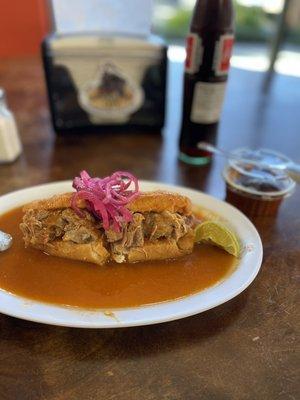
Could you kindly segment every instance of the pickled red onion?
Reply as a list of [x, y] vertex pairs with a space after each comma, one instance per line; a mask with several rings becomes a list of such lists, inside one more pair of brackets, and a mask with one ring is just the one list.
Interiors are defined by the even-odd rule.
[[[112, 228], [115, 232], [120, 232], [123, 222], [128, 222], [132, 220], [132, 213], [125, 207], [139, 195], [139, 186], [137, 178], [128, 172], [118, 171], [107, 177], [103, 178], [92, 178], [86, 171], [82, 171], [79, 177], [75, 177], [73, 181], [73, 187], [76, 191], [72, 197], [72, 207], [77, 214], [82, 217], [83, 215], [82, 211], [78, 208], [77, 203], [78, 199], [84, 199], [86, 203], [87, 208], [95, 217], [101, 221], [105, 230]], [[133, 189], [128, 188], [133, 184]]]

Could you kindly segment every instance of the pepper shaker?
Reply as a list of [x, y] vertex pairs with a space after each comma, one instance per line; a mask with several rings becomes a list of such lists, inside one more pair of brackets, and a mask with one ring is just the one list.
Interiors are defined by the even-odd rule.
[[7, 106], [6, 102], [6, 98], [4, 89], [0, 88], [0, 163], [7, 163], [15, 161], [22, 151], [22, 145], [20, 140], [16, 123], [14, 116]]

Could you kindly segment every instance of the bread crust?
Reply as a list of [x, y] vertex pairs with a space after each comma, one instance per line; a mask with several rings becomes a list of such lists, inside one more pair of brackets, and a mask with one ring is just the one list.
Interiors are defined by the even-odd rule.
[[32, 246], [50, 255], [57, 256], [63, 258], [89, 262], [99, 265], [103, 265], [109, 260], [110, 254], [103, 245], [103, 241], [101, 240], [94, 242], [86, 244], [77, 244], [71, 241], [67, 241], [55, 240], [57, 241], [50, 242], [44, 245], [38, 244]]
[[143, 247], [137, 247], [130, 249], [130, 250], [127, 256], [127, 261], [131, 263], [136, 262], [154, 260], [172, 259], [180, 257], [189, 254], [193, 251], [194, 241], [194, 233], [192, 229], [189, 232], [177, 241], [177, 243], [175, 239], [165, 239], [153, 241], [154, 242], [149, 241], [145, 242]]
[[[194, 236], [193, 231], [191, 231], [177, 241], [174, 239], [165, 239], [145, 242], [143, 247], [135, 247], [130, 250], [126, 258], [124, 257], [124, 262], [134, 263], [135, 262], [166, 259], [166, 253], [168, 259], [178, 258], [191, 253], [193, 249], [194, 241]], [[110, 254], [103, 245], [102, 239], [88, 244], [78, 244], [68, 241], [63, 241], [57, 240], [43, 245], [39, 244], [32, 244], [30, 245], [50, 255], [81, 261], [90, 262], [99, 265], [103, 265], [107, 263], [110, 257]]]
[[[71, 192], [67, 192], [69, 193], [58, 194], [60, 195], [55, 195], [49, 198], [40, 200], [36, 200], [24, 205], [23, 210], [25, 212], [31, 209], [36, 210], [49, 210], [69, 208], [71, 207], [71, 201], [73, 193]], [[78, 208], [85, 208], [85, 201], [83, 200], [79, 200], [77, 204]]]
[[[162, 212], [164, 211], [177, 212], [184, 215], [190, 215], [192, 211], [192, 207], [190, 199], [179, 194], [166, 191], [153, 191], [149, 192], [143, 192], [126, 207], [133, 212]], [[54, 209], [67, 208], [71, 207], [71, 201], [73, 193], [69, 192], [64, 194], [56, 195], [48, 199], [41, 200], [37, 200], [25, 205], [23, 208], [24, 212], [30, 209], [39, 209], [50, 210]], [[86, 208], [85, 200], [79, 200], [76, 205], [80, 208]]]
[[192, 206], [191, 202], [189, 198], [180, 194], [166, 191], [152, 191], [150, 192], [143, 192], [132, 202], [128, 204], [128, 209], [133, 212], [149, 212], [153, 211], [159, 213], [165, 211], [169, 211], [173, 213], [177, 212], [184, 215], [190, 215], [192, 211]]

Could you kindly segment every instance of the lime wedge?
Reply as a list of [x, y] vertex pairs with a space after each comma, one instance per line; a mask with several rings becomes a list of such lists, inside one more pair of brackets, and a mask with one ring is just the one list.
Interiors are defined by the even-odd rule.
[[238, 239], [236, 235], [223, 224], [219, 222], [209, 221], [205, 221], [197, 226], [195, 229], [195, 242], [205, 242], [217, 246], [221, 248], [233, 256], [238, 257], [241, 251], [241, 247]]

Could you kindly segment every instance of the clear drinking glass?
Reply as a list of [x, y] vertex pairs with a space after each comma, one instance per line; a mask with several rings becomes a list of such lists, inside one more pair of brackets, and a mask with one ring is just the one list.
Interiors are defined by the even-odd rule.
[[234, 154], [248, 160], [259, 161], [265, 165], [270, 165], [270, 167], [258, 167], [235, 158], [229, 159], [223, 171], [223, 177], [226, 183], [226, 201], [237, 207], [249, 217], [256, 216], [275, 216], [284, 198], [291, 195], [295, 188], [295, 182], [288, 176], [284, 170], [279, 168], [280, 164], [291, 161], [282, 154], [270, 150], [262, 149], [257, 151], [253, 151], [248, 149], [237, 149]]

